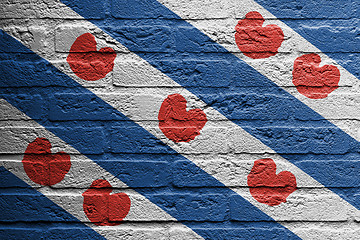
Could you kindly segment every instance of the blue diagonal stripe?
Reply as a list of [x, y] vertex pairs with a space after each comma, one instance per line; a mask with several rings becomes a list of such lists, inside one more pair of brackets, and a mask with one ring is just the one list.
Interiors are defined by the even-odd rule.
[[[0, 96], [22, 111], [79, 151], [97, 163], [102, 167], [166, 211], [176, 219], [185, 221], [183, 223], [205, 238], [212, 235], [211, 239], [222, 239], [243, 238], [242, 233], [245, 239], [269, 239], [261, 232], [267, 229], [274, 229], [277, 239], [298, 239], [298, 237], [258, 209], [243, 198], [228, 188], [184, 157], [176, 152], [85, 88], [22, 45], [17, 41], [2, 31], [0, 49], [0, 69], [3, 74], [0, 77]], [[252, 221], [258, 222], [255, 227], [256, 231], [233, 231], [237, 224], [229, 220], [229, 206], [230, 198], [235, 198], [238, 206], [236, 220], [248, 222], [240, 225], [254, 228]], [[166, 165], [173, 166], [176, 161], [186, 162], [187, 170], [201, 177], [200, 181], [203, 187], [196, 183], [196, 177], [184, 178], [180, 171], [167, 171]], [[178, 188], [169, 183], [171, 179], [180, 178], [185, 186], [198, 186], [195, 188]], [[46, 114], [40, 109], [50, 109], [51, 121], [46, 118]], [[62, 94], [68, 97], [72, 95], [79, 96], [78, 101], [66, 98], [61, 98]], [[50, 106], [54, 103], [66, 104], [64, 109]], [[161, 188], [154, 188], [158, 181], [162, 181], [166, 185]], [[201, 220], [207, 221], [206, 228], [198, 227]], [[77, 121], [64, 121], [64, 114]], [[107, 141], [104, 132], [109, 133]], [[116, 150], [120, 155], [110, 153]], [[90, 114], [95, 114], [91, 119]], [[217, 227], [221, 228], [216, 232]]]
[[66, 4], [114, 38], [187, 89], [241, 127], [324, 185], [330, 188], [360, 210], [360, 203], [347, 188], [360, 186], [360, 165], [358, 161], [360, 143], [314, 111], [232, 54], [198, 30], [155, 0], [113, 0], [111, 14], [104, 19], [91, 20], [95, 16], [101, 18], [105, 14], [101, 11], [87, 11], [87, 6], [91, 3], [92, 8], [97, 4], [97, 9], [101, 9], [102, 3], [97, 1], [69, 0], [61, 0]]

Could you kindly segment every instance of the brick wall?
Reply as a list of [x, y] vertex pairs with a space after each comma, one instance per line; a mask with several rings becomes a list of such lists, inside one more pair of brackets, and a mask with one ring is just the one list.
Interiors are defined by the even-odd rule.
[[[262, 7], [251, 1], [159, 1], [188, 22], [181, 20], [152, 1], [137, 1], [113, 0], [97, 1], [9, 0], [0, 2], [1, 54], [0, 149], [1, 172], [0, 187], [0, 239], [95, 239], [103, 237], [113, 239], [294, 239], [296, 235], [303, 239], [357, 239], [360, 234], [360, 217], [358, 207], [360, 179], [359, 172], [359, 118], [358, 73], [351, 64], [358, 61], [358, 48], [328, 49], [311, 39], [313, 29], [319, 30], [319, 35], [339, 31], [351, 39], [343, 45], [356, 45], [350, 25], [356, 33], [358, 21], [357, 1], [330, 1], [325, 9], [314, 2], [275, 1], [276, 8], [265, 1], [257, 1]], [[266, 23], [280, 26], [284, 34], [284, 41], [275, 56], [258, 59], [247, 56], [234, 42], [235, 26], [250, 10], [262, 12]], [[308, 53], [320, 54], [322, 61], [339, 69], [341, 80], [324, 101], [311, 99], [301, 94], [292, 81], [294, 59]], [[249, 175], [255, 169], [256, 159], [274, 159], [277, 174], [285, 170], [292, 174], [297, 182], [284, 178], [267, 183], [266, 187], [283, 189], [264, 199], [264, 193], [256, 198], [249, 190]], [[97, 67], [72, 66], [68, 58], [75, 41], [88, 32], [95, 38], [97, 50], [110, 47], [116, 55], [113, 66], [106, 65], [111, 52], [100, 55]], [[168, 97], [180, 93], [186, 102], [185, 114], [174, 108], [166, 108], [166, 115], [173, 110], [182, 120], [168, 125], [168, 129], [159, 129], [159, 112]], [[27, 171], [23, 160], [45, 155], [57, 159], [65, 159], [54, 153], [64, 152], [72, 162], [68, 170], [62, 162], [58, 168], [41, 160], [42, 167], [31, 165]], [[90, 195], [95, 199], [97, 194], [104, 197], [88, 205], [84, 194], [98, 178], [105, 180], [111, 185]], [[113, 205], [124, 205], [126, 201], [108, 197], [109, 187], [113, 196], [123, 193], [131, 199], [130, 210], [112, 209]], [[48, 139], [51, 149], [31, 151], [28, 146], [39, 138]], [[101, 69], [109, 68], [104, 77], [89, 81], [88, 77]], [[198, 109], [206, 118], [188, 114], [191, 109]], [[176, 127], [182, 127], [189, 132], [177, 132]], [[284, 201], [276, 199], [273, 195], [280, 194]], [[90, 207], [100, 212], [95, 217]], [[17, 39], [25, 48], [13, 41], [11, 37]], [[286, 21], [296, 22], [298, 29]], [[107, 210], [102, 214], [99, 206]]]

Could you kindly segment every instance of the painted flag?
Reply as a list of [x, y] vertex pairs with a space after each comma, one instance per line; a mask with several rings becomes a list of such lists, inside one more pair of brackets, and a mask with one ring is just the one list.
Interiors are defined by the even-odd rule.
[[[0, 90], [2, 115], [1, 206], [4, 212], [0, 234], [5, 239], [45, 238], [50, 239], [312, 239], [356, 239], [359, 235], [359, 188], [360, 179], [357, 89], [358, 73], [356, 69], [356, 17], [359, 13], [356, 1], [347, 1], [339, 8], [337, 1], [296, 2], [239, 0], [235, 1], [115, 0], [109, 2], [86, 0], [48, 0], [43, 3], [35, 1], [12, 1], [2, 5], [6, 10], [1, 23], [1, 86]], [[347, 36], [341, 43], [341, 49], [338, 36]]]

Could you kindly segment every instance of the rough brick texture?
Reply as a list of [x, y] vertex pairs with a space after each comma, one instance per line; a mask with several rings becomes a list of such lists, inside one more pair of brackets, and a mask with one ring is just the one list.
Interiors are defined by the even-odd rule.
[[[38, 58], [20, 48], [8, 48], [0, 53], [0, 74], [6, 73], [6, 77], [0, 77], [1, 98], [9, 98], [21, 108], [17, 109], [4, 100], [0, 100], [0, 239], [102, 239], [172, 239], [288, 239], [293, 239], [290, 230], [304, 239], [360, 239], [360, 212], [333, 193], [343, 193], [347, 201], [360, 202], [360, 148], [354, 144], [338, 141], [341, 134], [349, 133], [356, 140], [360, 139], [360, 121], [359, 94], [360, 87], [341, 80], [338, 87], [342, 91], [329, 99], [326, 106], [314, 102], [314, 107], [329, 114], [325, 116], [332, 124], [324, 125], [324, 114], [303, 114], [301, 107], [291, 95], [284, 95], [282, 91], [268, 93], [269, 85], [261, 84], [252, 68], [239, 70], [233, 62], [222, 58], [226, 50], [242, 59], [241, 51], [235, 45], [235, 23], [246, 16], [236, 10], [242, 4], [252, 4], [249, 0], [220, 1], [162, 0], [158, 1], [175, 11], [182, 10], [183, 18], [210, 37], [190, 39], [185, 43], [179, 40], [191, 38], [195, 28], [182, 24], [172, 14], [164, 16], [154, 4], [134, 0], [141, 8], [134, 7], [128, 0], [102, 0], [97, 6], [90, 1], [76, 1], [68, 5], [80, 14], [69, 13], [65, 5], [56, 0], [6, 0], [1, 2], [0, 27], [47, 61]], [[325, 9], [318, 10], [316, 0], [308, 3], [289, 0], [266, 8], [271, 12], [283, 9], [283, 19], [296, 23], [294, 30], [302, 34], [309, 32], [321, 34], [342, 32], [351, 47], [344, 47], [336, 40], [337, 52], [319, 43], [319, 48], [359, 79], [360, 72], [351, 65], [359, 62], [359, 0], [330, 1]], [[277, 172], [288, 171], [294, 172], [298, 182], [297, 190], [288, 197], [286, 207], [282, 205], [271, 208], [255, 201], [250, 193], [247, 179], [256, 159], [276, 158]], [[19, 179], [28, 179], [21, 163], [27, 145], [38, 137], [51, 139], [52, 153], [63, 151], [71, 156], [71, 167], [64, 180], [53, 186], [43, 186]], [[125, 192], [131, 199], [131, 210], [120, 226], [101, 227], [92, 223], [83, 212], [83, 192], [89, 188], [92, 181], [101, 178], [112, 180], [113, 193]], [[182, 94], [187, 102], [187, 110], [201, 108], [207, 116], [207, 123], [193, 141], [175, 143], [164, 136], [158, 126], [158, 112], [165, 97], [174, 93]], [[114, 67], [104, 78], [96, 81], [86, 81], [73, 72], [67, 61], [71, 44], [83, 33], [90, 33], [96, 38], [98, 50], [108, 46], [116, 52]], [[249, 60], [254, 68], [266, 67], [266, 74], [276, 79], [275, 83], [291, 93], [298, 94], [291, 80], [294, 56], [299, 53], [295, 34], [290, 31], [292, 26], [284, 29], [284, 48], [279, 48], [276, 60]], [[253, 216], [243, 205], [243, 198], [277, 220], [282, 225], [276, 225], [265, 215]], [[69, 75], [75, 83], [62, 82], [59, 74], [50, 65]], [[114, 39], [97, 28], [97, 23], [114, 32]], [[334, 175], [329, 172], [321, 172], [328, 166], [340, 166]], [[326, 180], [329, 190], [307, 175]], [[87, 17], [96, 25], [91, 24], [79, 16], [84, 12], [91, 12]], [[228, 186], [234, 194], [222, 195], [220, 191]], [[122, 38], [129, 48], [114, 40], [115, 36]], [[265, 17], [266, 24], [272, 24], [275, 19]], [[151, 135], [139, 134], [145, 128]], [[57, 132], [69, 137], [56, 138]], [[11, 80], [22, 76], [19, 83]], [[259, 5], [270, 1], [258, 0]], [[140, 57], [150, 59], [151, 65]], [[21, 112], [32, 112], [30, 117]], [[241, 83], [238, 78], [249, 79]], [[91, 91], [77, 90], [85, 87]], [[210, 174], [218, 180], [212, 181]], [[286, 159], [291, 159], [291, 166]]]

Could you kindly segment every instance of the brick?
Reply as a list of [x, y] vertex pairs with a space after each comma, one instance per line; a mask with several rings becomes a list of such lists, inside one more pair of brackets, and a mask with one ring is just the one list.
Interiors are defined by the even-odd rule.
[[118, 55], [117, 60], [116, 58], [115, 63], [113, 77], [113, 82], [114, 86], [121, 87], [137, 87], [152, 86], [173, 87], [177, 87], [178, 85], [168, 78], [165, 74], [161, 74], [159, 71], [154, 68], [150, 67], [150, 65], [144, 61], [127, 59], [125, 56]]
[[132, 1], [134, 0], [112, 0], [111, 3], [111, 12], [113, 17], [121, 19], [142, 19], [158, 17], [171, 18], [172, 18], [176, 17], [172, 14], [166, 14], [165, 15], [163, 11], [161, 11], [163, 8], [159, 3], [155, 2], [146, 2], [139, 0], [135, 0], [136, 4], [135, 5]]
[[[296, 153], [305, 154], [309, 153], [322, 154], [343, 154], [349, 152], [358, 152], [352, 145], [344, 143], [336, 142], [332, 136], [336, 136], [337, 134], [341, 134], [341, 130], [336, 128], [329, 127], [329, 128], [320, 127], [316, 128], [307, 128], [285, 127], [265, 127], [263, 128], [259, 128], [253, 129], [249, 128], [253, 134], [265, 144], [269, 144], [271, 142], [276, 141], [278, 147], [282, 147], [277, 151], [280, 155], [281, 153], [288, 154]], [[294, 134], [290, 134], [291, 131]], [[330, 149], [329, 146], [333, 146]]]
[[36, 239], [40, 236], [45, 236], [47, 233], [47, 231], [43, 229], [37, 228], [27, 227], [29, 228], [18, 228], [15, 226], [11, 228], [12, 227], [2, 227], [0, 224], [0, 238], [5, 239], [11, 240], [24, 239], [28, 238], [31, 239]]
[[[325, 3], [314, 0], [308, 1], [303, 0], [301, 1], [286, 1], [282, 0], [277, 2], [276, 4], [270, 5], [266, 4], [267, 0], [259, 0], [258, 3], [266, 7], [271, 12], [275, 9], [281, 9], [282, 13], [282, 18], [298, 18], [302, 19], [307, 18], [329, 19], [334, 18], [348, 18], [353, 17], [354, 11], [352, 11], [353, 6], [353, 2], [350, 0], [343, 0], [341, 3], [341, 7], [339, 7], [339, 2], [335, 0], [326, 1], [326, 5], [322, 5]], [[322, 4], [320, 8], [315, 6]]]
[[360, 230], [355, 228], [342, 227], [342, 228], [333, 227], [330, 229], [316, 227], [312, 227], [312, 228], [295, 229], [294, 231], [296, 234], [304, 239], [308, 238], [311, 239], [322, 239], [325, 237], [328, 239], [335, 239], [340, 238], [346, 240], [350, 240], [355, 239], [359, 236], [360, 232]]
[[329, 187], [360, 187], [360, 179], [351, 177], [351, 175], [356, 173], [360, 167], [360, 160], [351, 160], [335, 161], [327, 160], [321, 161], [309, 160], [307, 161], [300, 161], [296, 164], [299, 168], [303, 168], [310, 169], [310, 166], [313, 166], [312, 171], [308, 171], [308, 174], [316, 174], [320, 178], [325, 178], [328, 173], [322, 170], [329, 166], [337, 166], [342, 170], [338, 170], [338, 174], [334, 174], [329, 180]]
[[[333, 53], [347, 53], [358, 52], [357, 45], [359, 44], [359, 40], [355, 37], [359, 30], [354, 30], [353, 26], [359, 25], [359, 19], [356, 18], [352, 19], [339, 19], [335, 20], [325, 19], [320, 20], [306, 19], [299, 21], [296, 27], [293, 29], [309, 39], [313, 44], [321, 47], [321, 49], [327, 49], [326, 52]], [[327, 44], [330, 42], [324, 43], [321, 39], [325, 39], [329, 37], [336, 37], [336, 42], [333, 43], [336, 48], [324, 48], [327, 47], [323, 44]], [[313, 36], [316, 36], [316, 39], [313, 39]], [[345, 43], [347, 44], [340, 44]]]
[[109, 132], [110, 152], [115, 153], [174, 153], [174, 151], [172, 150], [159, 140], [149, 134], [143, 134], [144, 129], [140, 127], [130, 126], [132, 127], [116, 127], [112, 128]]
[[168, 238], [168, 232], [166, 228], [161, 226], [155, 226], [155, 224], [154, 223], [152, 227], [150, 227], [146, 225], [142, 226], [132, 225], [124, 225], [127, 227], [123, 227], [114, 229], [99, 229], [98, 231], [104, 236], [108, 239], [131, 240], [145, 239], [154, 240], [167, 240]]
[[112, 172], [111, 168], [117, 169], [118, 174], [115, 174], [117, 178], [123, 181], [128, 185], [132, 187], [157, 187], [168, 186], [170, 179], [169, 180], [170, 173], [168, 169], [168, 163], [160, 161], [156, 161], [156, 157], [152, 157], [154, 161], [150, 161], [151, 158], [149, 156], [149, 160], [141, 161], [103, 161], [100, 165], [110, 172]]
[[187, 161], [177, 161], [172, 165], [173, 179], [173, 184], [178, 187], [201, 187], [205, 186], [210, 187], [217, 187], [220, 185], [216, 182], [211, 178], [209, 176], [206, 172], [198, 168], [194, 168], [195, 164]]
[[[115, 38], [122, 38], [118, 41], [121, 42], [125, 45], [132, 44], [131, 50], [136, 53], [139, 52], [165, 53], [169, 53], [174, 52], [173, 47], [175, 43], [175, 40], [173, 36], [174, 32], [170, 27], [163, 25], [158, 25], [154, 24], [150, 25], [134, 26], [121, 26], [120, 24], [115, 25], [120, 25], [115, 28], [111, 27]], [[166, 38], [158, 38], [162, 35], [166, 35]]]
[[[25, 120], [29, 119], [26, 115], [19, 111], [17, 111], [15, 107], [11, 105], [4, 99], [0, 99], [0, 111], [2, 114], [0, 115], [0, 119], [1, 121], [5, 121], [6, 120], [10, 122], [12, 120]], [[41, 112], [41, 107], [40, 110]]]
[[187, 229], [176, 227], [172, 227], [169, 232], [170, 238], [168, 239], [172, 240], [185, 239], [192, 240], [203, 239], [199, 236], [194, 232], [190, 231]]
[[74, 21], [70, 24], [66, 24], [59, 22], [55, 30], [55, 51], [62, 53], [69, 53], [71, 47], [77, 38], [83, 34], [88, 33], [92, 34], [95, 38], [97, 45], [98, 50], [104, 47], [109, 47], [113, 48], [116, 52], [121, 53], [129, 53], [129, 51], [122, 45], [114, 40], [114, 39], [95, 28], [93, 25], [87, 22], [79, 21]]
[[[78, 154], [79, 152], [74, 149], [52, 134], [44, 128], [37, 125], [33, 126], [27, 122], [22, 124], [22, 126], [16, 126], [0, 128], [0, 132], [2, 133], [2, 138], [0, 150], [1, 153], [10, 154], [23, 154], [25, 151], [28, 144], [33, 141], [37, 138], [47, 138], [50, 142], [52, 146], [52, 152], [64, 151], [70, 154]], [[52, 128], [53, 131], [66, 131], [65, 129], [61, 128]], [[98, 135], [97, 138], [100, 139], [101, 135], [99, 131], [95, 131], [94, 128], [94, 133]], [[99, 149], [97, 146], [94, 150]]]
[[[180, 16], [184, 19], [201, 19], [199, 20], [206, 19], [218, 19], [229, 18], [230, 14], [233, 9], [230, 8], [234, 7], [227, 1], [213, 2], [215, 1], [198, 1], [188, 2], [184, 0], [180, 1], [176, 1], [160, 0], [159, 2], [163, 4], [174, 11], [174, 10], [179, 8], [187, 14]], [[213, 9], [215, 8], [221, 10], [214, 12]], [[211, 7], [208, 6], [211, 5]]]
[[[47, 128], [56, 135], [61, 131], [64, 135], [63, 134], [62, 140], [68, 143], [83, 154], [103, 154], [106, 149], [107, 145], [105, 139], [104, 131], [102, 127], [77, 127], [69, 126], [71, 127], [57, 128]], [[89, 141], [90, 138], [93, 141]]]
[[207, 239], [214, 239], [219, 240], [225, 237], [228, 239], [248, 239], [275, 240], [279, 239], [279, 235], [287, 239], [291, 239], [291, 234], [284, 229], [277, 228], [270, 223], [266, 223], [261, 226], [253, 226], [249, 224], [251, 226], [245, 227], [243, 225], [231, 227], [226, 228], [226, 227], [201, 228], [198, 229], [196, 227], [194, 230], [203, 235]]
[[[58, 207], [48, 201], [44, 201], [44, 197], [40, 197], [40, 194], [35, 194], [30, 191], [29, 190], [27, 194], [24, 189], [20, 194], [15, 192], [16, 193], [7, 193], [3, 189], [0, 198], [0, 209], [2, 213], [0, 217], [0, 221], [8, 222], [25, 221], [29, 222], [34, 221], [66, 221], [73, 220], [73, 217], [68, 214], [64, 212], [58, 211]], [[40, 206], [41, 206], [42, 215], [38, 213]]]
[[[310, 191], [306, 189], [304, 190], [301, 189], [294, 192], [287, 199], [286, 206], [280, 205], [275, 207], [284, 209], [278, 217], [278, 221], [305, 221], [314, 222], [319, 221], [344, 222], [356, 216], [353, 212], [349, 212], [347, 209], [343, 209], [341, 205], [336, 201], [339, 199], [333, 199], [332, 196], [326, 195], [315, 189]], [[230, 202], [230, 218], [235, 221], [249, 221], [247, 210], [240, 204], [242, 200], [240, 196], [236, 195], [232, 195]], [[263, 205], [266, 213], [270, 213], [275, 210], [274, 207], [268, 207]], [[249, 192], [245, 194], [250, 196], [247, 198], [252, 199]], [[267, 220], [259, 218], [257, 221], [262, 221]]]
[[84, 121], [93, 120], [127, 120], [119, 114], [116, 114], [114, 110], [109, 105], [105, 103], [98, 97], [93, 94], [75, 94], [71, 93], [69, 94], [65, 93], [63, 94], [56, 94], [55, 98], [52, 98], [51, 100], [49, 112], [49, 119], [53, 121], [76, 120], [86, 120]]
[[[151, 197], [157, 202], [160, 203], [161, 207], [171, 215], [177, 216], [178, 221], [221, 221], [225, 220], [227, 215], [228, 203], [228, 199], [224, 196], [217, 194], [196, 194], [173, 194], [164, 196], [160, 195], [155, 195]], [[184, 205], [188, 206], [185, 208], [182, 206]], [[187, 211], [183, 211], [184, 208]]]
[[[25, 54], [21, 57], [25, 57], [27, 61], [18, 60], [14, 54], [14, 58], [1, 61], [2, 69], [3, 73], [0, 79], [2, 82], [2, 87], [39, 87], [60, 86], [64, 86], [68, 87], [76, 84], [67, 84], [58, 80], [60, 79], [55, 77], [60, 73], [54, 69], [49, 68], [51, 64], [42, 59], [40, 60], [36, 55], [32, 54]], [[19, 72], [18, 76], [13, 76], [14, 72]], [[19, 76], [27, 76], [23, 79], [19, 78]], [[18, 81], [14, 81], [14, 79], [18, 79]]]

